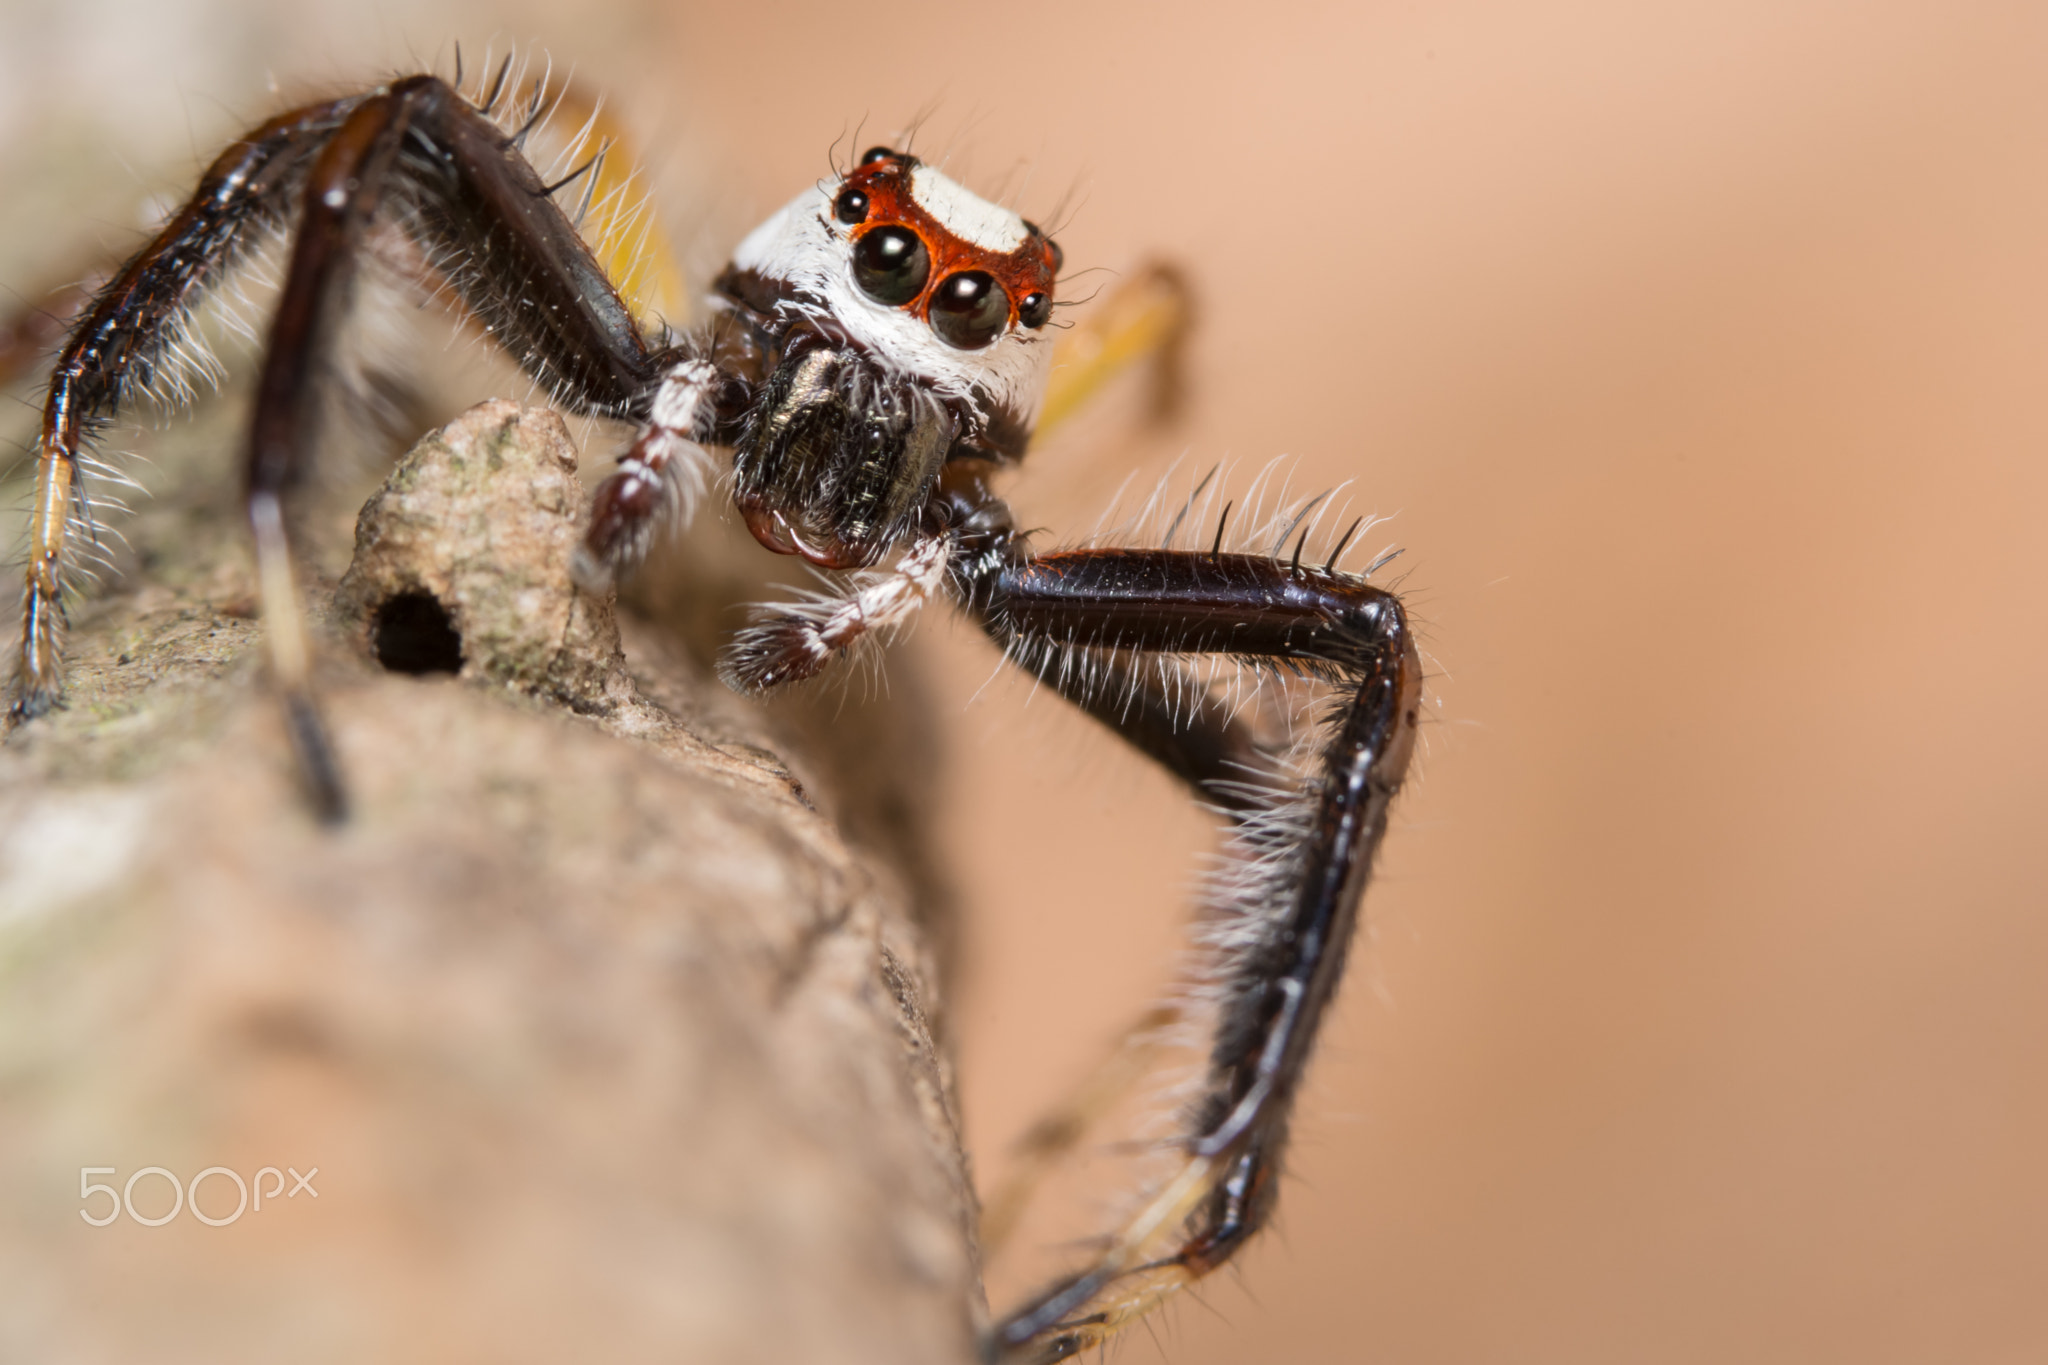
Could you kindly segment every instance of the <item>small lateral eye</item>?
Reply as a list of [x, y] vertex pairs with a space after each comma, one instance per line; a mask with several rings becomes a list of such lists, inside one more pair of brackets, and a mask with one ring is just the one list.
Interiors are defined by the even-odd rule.
[[937, 287], [929, 304], [929, 316], [932, 327], [942, 340], [959, 349], [972, 350], [984, 348], [1006, 329], [1009, 318], [1009, 297], [988, 273], [980, 271], [962, 271], [949, 276]]
[[849, 187], [841, 191], [835, 202], [835, 215], [841, 223], [852, 225], [864, 221], [869, 211], [869, 196], [858, 188]]
[[887, 225], [872, 229], [860, 237], [854, 248], [853, 259], [855, 281], [862, 291], [879, 303], [901, 305], [912, 301], [922, 292], [930, 274], [930, 258], [926, 247], [916, 234], [901, 226]]
[[866, 165], [881, 161], [895, 158], [898, 153], [885, 146], [875, 146], [863, 153], [859, 164]]
[[1049, 320], [1052, 303], [1051, 295], [1043, 291], [1035, 291], [1025, 297], [1019, 306], [1019, 319], [1025, 327], [1035, 329], [1040, 328]]
[[1064, 252], [1057, 242], [1050, 238], [1038, 224], [1026, 219], [1024, 225], [1032, 236], [1043, 241], [1050, 256], [1055, 273], [1062, 269], [1064, 264]]

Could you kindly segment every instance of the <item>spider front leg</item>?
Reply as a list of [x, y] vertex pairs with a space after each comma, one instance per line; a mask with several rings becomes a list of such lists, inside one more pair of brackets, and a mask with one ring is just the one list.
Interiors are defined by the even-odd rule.
[[[1219, 954], [1219, 1011], [1200, 1100], [1186, 1118], [1176, 1170], [1091, 1264], [997, 1324], [987, 1345], [992, 1360], [1058, 1361], [1099, 1342], [1228, 1260], [1270, 1218], [1295, 1092], [1341, 972], [1374, 855], [1414, 747], [1421, 681], [1417, 652], [1399, 599], [1351, 575], [1263, 556], [1192, 551], [1092, 549], [1033, 556], [1025, 549], [1001, 503], [964, 481], [951, 490], [962, 546], [954, 561], [957, 592], [988, 633], [1026, 667], [1173, 771], [1231, 819], [1226, 872], [1210, 881], [1207, 923]], [[1182, 692], [1140, 659], [1209, 654], [1229, 655], [1246, 666], [1289, 668], [1326, 679], [1338, 694], [1307, 772], [1296, 774], [1204, 691]]]
[[387, 197], [402, 201], [404, 227], [444, 260], [455, 291], [533, 376], [574, 407], [615, 416], [632, 412], [652, 372], [651, 357], [622, 301], [511, 139], [447, 83], [426, 76], [409, 78], [362, 100], [322, 149], [307, 178], [302, 215], [257, 392], [249, 449], [249, 504], [271, 660], [294, 749], [320, 817], [332, 821], [345, 813], [343, 786], [311, 695], [310, 657], [285, 529], [283, 494], [298, 478], [316, 433], [318, 369], [347, 300], [364, 234]]
[[[467, 309], [536, 381], [572, 409], [616, 417], [641, 416], [660, 370], [629, 311], [520, 150], [525, 130], [508, 133], [494, 121], [503, 73], [478, 105], [438, 78], [422, 76], [283, 116], [255, 130], [217, 159], [186, 206], [96, 297], [59, 357], [45, 405], [20, 658], [9, 718], [18, 724], [47, 710], [60, 696], [65, 532], [91, 513], [76, 476], [96, 431], [173, 355], [200, 294], [222, 278], [266, 227], [282, 225], [296, 202], [299, 220], [257, 388], [247, 456], [247, 492], [271, 663], [296, 755], [318, 815], [330, 821], [344, 814], [344, 791], [311, 695], [310, 657], [287, 532], [286, 497], [302, 479], [316, 433], [319, 385], [371, 222], [384, 214], [419, 245]], [[526, 109], [528, 129], [544, 110], [539, 87]]]
[[196, 298], [246, 256], [253, 242], [281, 220], [314, 155], [361, 101], [353, 99], [309, 106], [279, 117], [251, 131], [214, 160], [193, 195], [153, 242], [113, 275], [72, 329], [49, 380], [37, 450], [37, 481], [30, 524], [20, 643], [7, 711], [8, 724], [17, 725], [47, 712], [62, 696], [64, 599], [78, 553], [75, 541], [95, 542], [96, 520], [84, 480], [94, 436], [133, 394], [167, 378], [175, 387], [178, 345]]

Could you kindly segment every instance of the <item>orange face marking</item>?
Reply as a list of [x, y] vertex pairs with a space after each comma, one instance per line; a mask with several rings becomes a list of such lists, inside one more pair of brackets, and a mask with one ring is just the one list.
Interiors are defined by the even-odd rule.
[[869, 197], [867, 217], [853, 229], [855, 242], [878, 228], [898, 225], [918, 235], [931, 259], [930, 275], [921, 294], [899, 306], [928, 322], [931, 298], [944, 280], [961, 271], [982, 271], [993, 277], [1007, 295], [1009, 326], [1018, 326], [1020, 305], [1034, 293], [1043, 293], [1049, 302], [1060, 263], [1060, 249], [1040, 230], [1029, 223], [1024, 241], [1010, 253], [992, 251], [960, 238], [918, 202], [912, 191], [911, 176], [918, 163], [913, 157], [894, 155], [856, 167], [841, 186], [841, 193], [854, 189]]

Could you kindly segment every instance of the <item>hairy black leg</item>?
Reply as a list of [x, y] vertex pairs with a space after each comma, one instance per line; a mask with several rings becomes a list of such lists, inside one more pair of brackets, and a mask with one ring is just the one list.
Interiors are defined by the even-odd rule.
[[[954, 561], [958, 593], [989, 634], [1050, 682], [1232, 811], [1235, 872], [1211, 909], [1227, 924], [1217, 1026], [1202, 1098], [1183, 1135], [1181, 1166], [1095, 1263], [999, 1323], [989, 1344], [992, 1356], [1058, 1360], [1105, 1338], [1163, 1298], [1222, 1264], [1268, 1219], [1296, 1087], [1342, 969], [1374, 853], [1414, 746], [1420, 667], [1399, 599], [1348, 575], [1258, 556], [1184, 551], [1086, 550], [1031, 556], [993, 500], [962, 498], [953, 507], [963, 546]], [[1190, 713], [1156, 688], [1129, 701], [1110, 690], [1143, 679], [1068, 666], [1079, 652], [1105, 653], [1115, 661], [1150, 654], [1231, 656], [1251, 666], [1288, 666], [1329, 680], [1339, 699], [1323, 726], [1313, 768], [1283, 796], [1269, 763], [1226, 719], [1198, 706]]]
[[97, 293], [60, 352], [47, 391], [38, 448], [38, 477], [31, 522], [21, 641], [8, 714], [14, 724], [48, 711], [60, 694], [66, 543], [74, 518], [89, 533], [92, 514], [78, 482], [78, 464], [87, 444], [138, 388], [147, 388], [170, 361], [197, 295], [231, 268], [288, 210], [290, 190], [300, 181], [313, 154], [360, 100], [349, 99], [304, 107], [268, 121], [225, 150], [206, 171], [193, 195], [157, 236]]
[[312, 449], [324, 352], [346, 303], [363, 234], [390, 192], [405, 196], [406, 225], [454, 266], [447, 273], [465, 301], [530, 373], [585, 410], [623, 415], [641, 398], [652, 372], [644, 345], [622, 303], [526, 162], [491, 122], [437, 77], [415, 77], [363, 100], [325, 145], [307, 178], [302, 215], [257, 392], [248, 457], [249, 503], [272, 661], [300, 767], [322, 819], [341, 819], [345, 806], [342, 783], [312, 697], [309, 652], [292, 570], [283, 503]]
[[313, 441], [318, 407], [317, 383], [338, 316], [345, 308], [362, 234], [378, 208], [393, 157], [405, 133], [408, 108], [396, 93], [380, 93], [362, 101], [323, 147], [306, 180], [302, 214], [257, 389], [247, 456], [247, 508], [255, 543], [267, 642], [293, 748], [319, 817], [334, 822], [345, 815], [344, 787], [311, 692], [309, 644], [294, 579], [284, 504], [286, 493], [300, 478]]
[[45, 406], [21, 650], [9, 715], [15, 723], [46, 711], [60, 695], [65, 539], [73, 519], [91, 524], [77, 474], [84, 447], [138, 385], [148, 385], [177, 347], [199, 293], [233, 266], [265, 227], [282, 226], [295, 202], [304, 205], [252, 420], [248, 493], [271, 643], [296, 749], [323, 814], [339, 813], [340, 791], [305, 683], [308, 656], [291, 578], [283, 502], [310, 448], [324, 344], [343, 307], [365, 224], [383, 206], [424, 249], [462, 301], [522, 366], [568, 407], [613, 416], [632, 415], [648, 402], [657, 365], [623, 303], [517, 147], [517, 142], [442, 80], [418, 76], [377, 91], [295, 111], [261, 126], [218, 157], [185, 207], [96, 297], [59, 357]]
[[507, 352], [565, 408], [617, 418], [643, 418], [658, 369], [635, 320], [597, 260], [519, 149], [519, 141], [436, 76], [417, 76], [393, 84], [389, 93], [406, 124], [393, 171], [407, 231], [420, 240], [462, 301]]
[[1227, 705], [1201, 692], [1167, 691], [1158, 676], [1137, 666], [1135, 660], [1090, 649], [1093, 639], [1009, 630], [997, 594], [1007, 575], [1030, 558], [1010, 511], [974, 473], [949, 471], [934, 518], [951, 529], [961, 545], [953, 562], [953, 586], [966, 610], [1025, 668], [1195, 790], [1202, 799], [1228, 812], [1245, 813], [1263, 806], [1281, 777], [1277, 756], [1262, 749], [1248, 727], [1236, 721]]

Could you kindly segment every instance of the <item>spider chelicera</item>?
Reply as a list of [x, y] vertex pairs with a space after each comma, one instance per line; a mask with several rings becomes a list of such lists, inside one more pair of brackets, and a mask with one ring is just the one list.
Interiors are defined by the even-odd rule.
[[[67, 545], [92, 518], [79, 470], [95, 436], [122, 403], [171, 364], [198, 298], [272, 232], [293, 234], [254, 401], [245, 474], [272, 674], [317, 812], [342, 819], [345, 794], [317, 713], [283, 503], [311, 450], [320, 365], [372, 227], [402, 231], [469, 314], [563, 407], [634, 424], [633, 442], [598, 490], [575, 570], [582, 590], [601, 594], [687, 513], [712, 467], [707, 448], [729, 448], [736, 508], [762, 546], [844, 575], [834, 596], [763, 610], [724, 653], [722, 675], [753, 692], [813, 677], [860, 639], [903, 623], [931, 598], [947, 598], [1027, 670], [1176, 775], [1229, 825], [1222, 870], [1207, 880], [1212, 1030], [1200, 1093], [1182, 1116], [1171, 1172], [1087, 1264], [996, 1323], [985, 1343], [990, 1359], [1054, 1361], [1099, 1342], [1226, 1261], [1271, 1217], [1293, 1100], [1351, 940], [1371, 862], [1416, 738], [1420, 667], [1400, 600], [1327, 562], [1304, 562], [1299, 513], [1265, 553], [1225, 551], [1221, 521], [1209, 547], [1033, 550], [989, 481], [1022, 457], [1047, 393], [1059, 247], [1036, 225], [973, 194], [908, 153], [876, 146], [840, 176], [805, 191], [746, 238], [714, 285], [708, 321], [678, 336], [638, 318], [522, 150], [548, 98], [510, 99], [505, 69], [475, 94], [428, 74], [294, 110], [259, 125], [217, 157], [169, 224], [88, 302], [60, 350], [43, 409], [21, 648], [8, 716], [29, 723], [60, 699]], [[1192, 674], [1202, 656], [1320, 679], [1335, 695], [1307, 743], [1276, 748]]]

